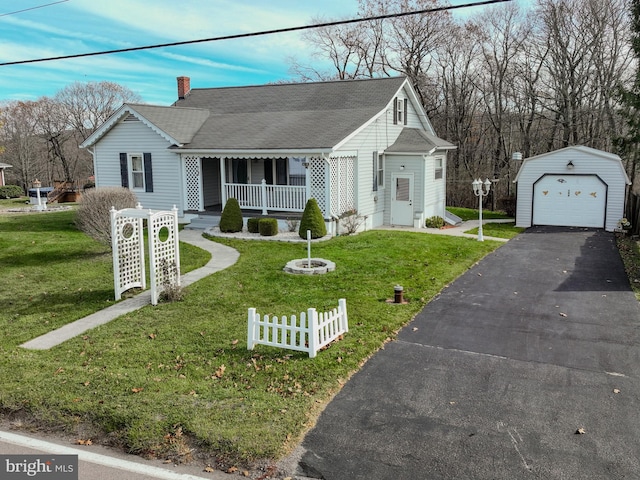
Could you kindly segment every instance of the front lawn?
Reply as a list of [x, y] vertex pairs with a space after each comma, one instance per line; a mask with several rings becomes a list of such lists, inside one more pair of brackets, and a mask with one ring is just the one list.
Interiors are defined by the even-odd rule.
[[[238, 263], [188, 287], [183, 302], [149, 306], [108, 323], [48, 351], [26, 351], [19, 344], [112, 303], [113, 293], [110, 253], [75, 229], [71, 211], [42, 214], [0, 216], [0, 254], [2, 299], [0, 349], [0, 409], [8, 417], [29, 418], [42, 427], [77, 429], [93, 440], [121, 446], [130, 452], [186, 460], [194, 451], [231, 462], [276, 458], [294, 447], [329, 399], [360, 366], [422, 308], [436, 293], [501, 243], [412, 232], [372, 231], [313, 244], [311, 254], [337, 263], [337, 271], [321, 276], [289, 275], [281, 270], [288, 260], [306, 257], [306, 244], [216, 239], [241, 253]], [[339, 298], [346, 298], [349, 315], [349, 333], [311, 360], [306, 354], [261, 346], [252, 351], [246, 350], [247, 308], [256, 307], [261, 314], [292, 315], [315, 306], [320, 312], [336, 307]], [[408, 304], [394, 305], [385, 301], [393, 297], [395, 284], [403, 285]], [[180, 255], [193, 268], [207, 259], [198, 249]]]

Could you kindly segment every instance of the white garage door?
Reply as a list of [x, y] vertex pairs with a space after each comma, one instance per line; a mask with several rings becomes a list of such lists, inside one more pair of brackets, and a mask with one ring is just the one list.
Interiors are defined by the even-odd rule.
[[575, 226], [603, 228], [605, 220], [606, 186], [596, 175], [544, 175], [534, 186], [533, 213], [533, 225]]

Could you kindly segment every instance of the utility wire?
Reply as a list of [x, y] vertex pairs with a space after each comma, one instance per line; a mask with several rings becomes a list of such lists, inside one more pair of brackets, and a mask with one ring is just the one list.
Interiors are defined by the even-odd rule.
[[61, 0], [55, 2], [36, 6], [16, 11], [0, 14], [0, 17], [16, 14], [25, 12], [33, 10], [50, 6], [66, 2], [70, 0]]
[[321, 23], [317, 24], [271, 30], [249, 33], [237, 34], [193, 40], [151, 45], [86, 53], [60, 56], [0, 63], [0, 66], [6, 66], [85, 57], [129, 52], [160, 48], [177, 46], [200, 43], [252, 37], [291, 32], [303, 30], [356, 23], [377, 20], [402, 17], [412, 15], [431, 13], [470, 7], [488, 5], [513, 1], [511, 0], [486, 0], [478, 2], [452, 6], [441, 7], [416, 11], [396, 13], [369, 17], [365, 18], [345, 20]]

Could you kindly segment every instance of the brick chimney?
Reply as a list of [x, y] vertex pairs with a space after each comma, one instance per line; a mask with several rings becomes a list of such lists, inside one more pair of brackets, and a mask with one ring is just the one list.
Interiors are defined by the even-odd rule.
[[181, 76], [182, 77], [177, 77], [178, 99], [183, 99], [189, 94], [190, 90], [190, 79], [189, 77]]

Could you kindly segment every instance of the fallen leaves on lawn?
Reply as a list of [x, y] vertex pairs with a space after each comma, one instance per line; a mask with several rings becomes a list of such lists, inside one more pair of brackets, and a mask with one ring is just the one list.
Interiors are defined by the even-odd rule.
[[130, 390], [134, 393], [139, 393], [144, 390], [144, 387], [135, 387]]
[[214, 374], [214, 376], [218, 378], [222, 378], [226, 369], [226, 368], [224, 364], [218, 368]]

